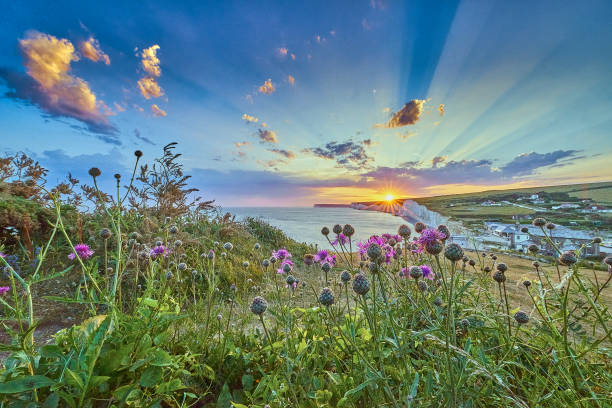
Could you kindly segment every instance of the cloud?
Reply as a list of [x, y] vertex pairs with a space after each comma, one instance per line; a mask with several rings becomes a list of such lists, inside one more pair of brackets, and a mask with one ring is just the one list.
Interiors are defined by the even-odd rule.
[[432, 168], [435, 168], [440, 164], [447, 160], [447, 156], [436, 156], [431, 160], [432, 164]]
[[276, 149], [268, 149], [268, 151], [272, 152], [284, 157], [289, 160], [295, 159], [296, 155], [294, 152], [283, 149], [278, 149], [274, 148]]
[[412, 130], [407, 130], [404, 132], [397, 132], [397, 136], [403, 141], [405, 141], [416, 136], [417, 136], [417, 132], [416, 132]]
[[124, 106], [116, 102], [114, 102], [114, 105], [118, 112], [124, 112], [126, 110]]
[[287, 80], [292, 86], [295, 84], [295, 79], [292, 75], [288, 75]]
[[144, 77], [139, 80], [137, 84], [141, 93], [145, 99], [156, 98], [164, 95], [164, 92], [157, 82], [155, 78], [148, 77]]
[[79, 48], [83, 56], [88, 59], [95, 62], [101, 61], [105, 63], [106, 65], [110, 65], [110, 59], [108, 55], [104, 53], [101, 49], [98, 41], [94, 37], [90, 37], [87, 41], [83, 41], [80, 43]]
[[425, 100], [414, 99], [404, 105], [402, 109], [397, 112], [393, 113], [388, 123], [386, 124], [378, 124], [374, 127], [391, 128], [395, 128], [410, 125], [416, 124], [423, 112]]
[[86, 81], [71, 74], [71, 62], [80, 60], [72, 43], [66, 39], [62, 39], [35, 31], [29, 31], [24, 38], [19, 40], [19, 46], [22, 53], [27, 75], [8, 69], [0, 68], [0, 76], [6, 83], [9, 88], [5, 95], [9, 98], [22, 100], [38, 107], [45, 113], [51, 117], [58, 118], [72, 118], [84, 124], [86, 130], [92, 133], [106, 135], [103, 139], [110, 140], [114, 143], [121, 143], [114, 136], [117, 130], [100, 110], [103, 102], [98, 100]]
[[370, 0], [370, 6], [374, 9], [385, 9], [387, 5], [387, 1], [385, 0]]
[[244, 146], [249, 146], [251, 143], [247, 141], [241, 141], [243, 142], [238, 142], [234, 143], [234, 144], [236, 148], [240, 148]]
[[245, 114], [242, 115], [242, 119], [249, 123], [257, 123], [259, 119], [256, 117], [249, 115], [245, 113]]
[[304, 153], [309, 153], [317, 157], [329, 160], [335, 160], [338, 167], [354, 170], [368, 168], [370, 163], [374, 161], [373, 157], [369, 156], [364, 146], [369, 146], [371, 141], [368, 139], [359, 143], [356, 143], [351, 140], [340, 143], [333, 141], [328, 143], [322, 147], [308, 148], [303, 150]]
[[494, 166], [492, 160], [475, 160], [447, 161], [446, 157], [437, 156], [432, 159], [430, 167], [423, 167], [424, 162], [418, 161], [411, 161], [405, 162], [396, 167], [378, 167], [371, 171], [361, 174], [362, 180], [357, 184], [362, 187], [376, 185], [383, 181], [399, 189], [403, 189], [418, 194], [437, 186], [456, 184], [485, 185], [507, 184], [515, 181], [523, 177], [530, 176], [547, 167], [552, 167], [561, 164], [566, 165], [578, 159], [576, 150], [559, 150], [548, 153], [524, 153], [517, 156], [501, 167]]
[[153, 77], [160, 77], [161, 75], [160, 61], [157, 56], [157, 52], [161, 47], [158, 45], [151, 45], [153, 46], [144, 49], [141, 53], [141, 63], [142, 67], [146, 73]]
[[278, 143], [278, 139], [276, 134], [277, 133], [273, 131], [268, 129], [258, 129], [256, 134], [259, 138], [260, 139], [260, 143], [269, 143], [273, 144]]
[[275, 90], [275, 88], [273, 84], [272, 83], [271, 79], [269, 79], [265, 81], [264, 84], [259, 87], [258, 90], [261, 93], [268, 94], [272, 94]]
[[440, 104], [437, 109], [439, 112], [440, 116], [443, 116], [445, 112], [445, 106], [444, 104]]
[[148, 75], [140, 79], [137, 84], [141, 93], [145, 99], [156, 98], [164, 95], [164, 91], [157, 82], [157, 78], [161, 76], [160, 60], [157, 56], [157, 52], [160, 48], [159, 45], [154, 45], [141, 51], [141, 64], [142, 68]]
[[290, 55], [292, 60], [295, 61], [296, 59], [296, 55], [292, 53]]
[[282, 47], [278, 49], [279, 56], [280, 55], [284, 57], [288, 55], [288, 49], [284, 47]]
[[366, 18], [363, 18], [361, 22], [361, 24], [364, 30], [368, 31], [372, 29], [372, 25], [368, 22]]
[[167, 116], [167, 113], [162, 109], [157, 106], [159, 105], [154, 104], [151, 106], [151, 110], [154, 116], [157, 117], [163, 117]]
[[136, 138], [137, 139], [148, 144], [152, 145], [156, 145], [155, 143], [148, 138], [144, 136], [143, 137], [138, 129], [134, 129], [134, 135]]

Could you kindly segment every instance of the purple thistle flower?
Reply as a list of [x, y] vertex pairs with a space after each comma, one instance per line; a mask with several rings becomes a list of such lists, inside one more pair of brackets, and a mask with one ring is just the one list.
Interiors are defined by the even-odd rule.
[[399, 277], [405, 278], [407, 275], [407, 270], [404, 266], [399, 272], [399, 274], [398, 272]]
[[169, 252], [164, 245], [160, 245], [153, 247], [150, 251], [150, 257], [154, 259], [160, 256], [166, 257], [168, 252]]
[[[285, 258], [281, 263], [279, 266], [279, 269], [277, 269], [277, 273], [282, 275], [283, 273], [284, 275], [284, 267], [286, 264], [291, 266], [292, 268], [294, 265], [294, 263], [290, 260], [292, 259]], [[291, 254], [288, 255], [291, 256]]]
[[6, 256], [7, 255], [1, 252], [0, 253], [0, 258], [5, 258]]
[[439, 240], [446, 238], [445, 234], [444, 234], [437, 230], [429, 228], [423, 230], [420, 236], [417, 240], [418, 243], [424, 246], [430, 244], [432, 244]]
[[10, 290], [10, 286], [3, 286], [5, 287], [0, 287], [0, 296], [3, 295], [4, 295]]
[[425, 265], [420, 265], [421, 270], [423, 273], [423, 278], [427, 279], [432, 280], [434, 279], [434, 275], [432, 270], [430, 266], [423, 264]]
[[87, 244], [82, 244], [82, 243], [74, 246], [74, 250], [76, 251], [68, 255], [69, 260], [74, 260], [77, 255], [80, 259], [84, 260], [89, 259], [94, 253]]
[[319, 250], [315, 256], [314, 257], [315, 261], [319, 263], [324, 263], [329, 256], [329, 252], [326, 250]]
[[287, 259], [285, 258], [290, 258], [293, 256], [292, 255], [287, 249], [283, 248], [281, 249], [276, 250], [278, 251], [273, 251], [272, 254], [275, 258], [282, 260]]
[[340, 233], [335, 240], [331, 243], [333, 247], [334, 246], [336, 246], [339, 242], [341, 246], [345, 246], [348, 242], [348, 237], [342, 233]]

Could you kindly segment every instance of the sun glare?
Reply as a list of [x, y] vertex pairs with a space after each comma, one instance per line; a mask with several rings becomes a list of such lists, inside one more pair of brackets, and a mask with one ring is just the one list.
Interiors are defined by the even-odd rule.
[[385, 197], [386, 201], [390, 202], [394, 200], [394, 196], [391, 194], [387, 194]]

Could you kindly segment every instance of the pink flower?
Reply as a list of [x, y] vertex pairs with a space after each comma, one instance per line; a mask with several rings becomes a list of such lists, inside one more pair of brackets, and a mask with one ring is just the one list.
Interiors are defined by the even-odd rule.
[[165, 246], [163, 245], [153, 247], [150, 251], [150, 257], [154, 259], [160, 256], [166, 257], [169, 250], [166, 250]]
[[314, 255], [314, 260], [317, 262], [321, 263], [325, 262], [325, 261], [329, 255], [329, 252], [326, 250], [319, 250], [315, 256]]
[[83, 260], [89, 259], [94, 253], [95, 252], [91, 250], [87, 244], [82, 244], [82, 243], [74, 246], [74, 250], [76, 251], [68, 255], [69, 260], [74, 260], [76, 256]]
[[341, 246], [343, 246], [347, 244], [349, 240], [347, 236], [342, 233], [340, 233], [335, 240], [331, 243], [333, 247], [334, 246], [336, 246], [339, 242]]
[[434, 278], [434, 274], [430, 266], [423, 264], [425, 265], [420, 265], [420, 268], [423, 274], [423, 278], [431, 280], [435, 279]]
[[434, 243], [439, 240], [446, 238], [445, 234], [435, 229], [427, 228], [421, 232], [420, 236], [416, 242], [423, 246]]
[[284, 275], [284, 266], [287, 265], [288, 265], [293, 268], [294, 264], [290, 259], [286, 258], [285, 260], [284, 258], [280, 265], [279, 269], [277, 269], [277, 273], [282, 275], [283, 273]]
[[283, 260], [286, 258], [290, 258], [293, 256], [292, 255], [288, 250], [283, 248], [284, 249], [279, 249], [271, 254], [278, 259]]
[[7, 255], [1, 252], [0, 253], [0, 258], [5, 258], [6, 256]]
[[0, 296], [3, 295], [5, 295], [10, 289], [10, 287], [8, 286], [3, 286], [5, 287], [0, 287]]

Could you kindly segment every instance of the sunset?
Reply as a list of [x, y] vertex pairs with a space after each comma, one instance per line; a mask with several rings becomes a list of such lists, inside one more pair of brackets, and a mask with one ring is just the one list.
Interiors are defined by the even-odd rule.
[[0, 407], [328, 408], [337, 407], [608, 407], [611, 387], [612, 314], [612, 1], [508, 0], [118, 1], [4, 1], [0, 32]]

